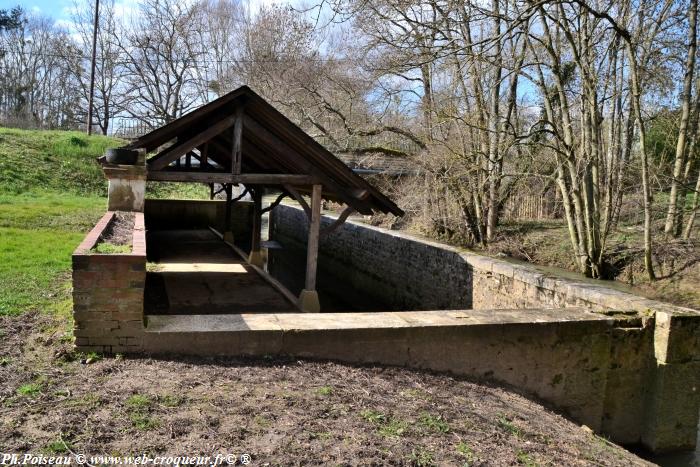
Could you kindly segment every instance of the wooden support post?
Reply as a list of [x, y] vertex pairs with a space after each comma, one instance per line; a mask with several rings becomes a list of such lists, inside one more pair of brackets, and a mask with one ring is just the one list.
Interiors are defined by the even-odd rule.
[[224, 239], [226, 241], [233, 243], [233, 236], [231, 228], [231, 220], [232, 198], [232, 184], [226, 184], [225, 187], [226, 196], [225, 211]]
[[263, 267], [263, 261], [261, 249], [261, 238], [262, 216], [262, 200], [264, 191], [263, 187], [257, 186], [253, 192], [253, 214], [251, 247], [248, 262], [259, 267]]
[[305, 287], [302, 291], [299, 298], [299, 306], [303, 311], [310, 312], [320, 312], [320, 304], [316, 287], [316, 279], [318, 256], [319, 233], [320, 229], [322, 185], [313, 185], [311, 201], [311, 218], [309, 226], [307, 249], [307, 261], [306, 268]]
[[242, 141], [243, 119], [243, 106], [236, 109], [234, 128], [233, 129], [232, 165], [232, 174], [237, 175], [241, 175], [242, 155]]
[[190, 170], [191, 166], [192, 157], [191, 153], [188, 152], [185, 157], [185, 167]]
[[205, 170], [208, 166], [208, 152], [209, 144], [208, 142], [203, 145], [203, 146], [200, 151], [200, 169]]
[[214, 183], [209, 183], [210, 193], [210, 200], [213, 200], [215, 195], [214, 190]]

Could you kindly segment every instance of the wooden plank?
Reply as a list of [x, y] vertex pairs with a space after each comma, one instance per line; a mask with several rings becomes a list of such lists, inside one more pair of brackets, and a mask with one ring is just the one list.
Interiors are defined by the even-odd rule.
[[240, 183], [254, 185], [311, 185], [319, 182], [316, 177], [306, 175], [290, 174], [245, 174], [235, 175], [223, 172], [192, 171], [192, 172], [169, 170], [163, 171], [148, 171], [147, 176], [147, 180], [160, 181], [183, 182], [216, 183]]
[[317, 184], [313, 186], [311, 208], [311, 220], [309, 228], [307, 248], [307, 262], [306, 267], [305, 290], [310, 291], [314, 291], [316, 287], [316, 281], [318, 254], [319, 234], [321, 215], [321, 204], [322, 186]]
[[311, 220], [311, 209], [307, 202], [303, 198], [297, 190], [293, 187], [289, 185], [284, 185], [284, 189], [292, 195], [300, 205], [306, 213], [308, 219]]
[[[279, 292], [293, 305], [296, 310], [301, 311], [298, 306], [298, 299], [283, 285], [262, 269], [252, 264], [247, 265], [257, 273]], [[247, 255], [242, 250], [232, 243], [223, 240], [223, 234], [209, 225], [209, 230], [211, 231], [221, 239], [243, 260], [247, 260]]]
[[175, 145], [165, 150], [148, 161], [149, 170], [158, 170], [162, 169], [172, 162], [196, 147], [206, 142], [235, 124], [235, 117], [227, 117], [217, 122], [200, 133], [181, 143], [179, 142]]

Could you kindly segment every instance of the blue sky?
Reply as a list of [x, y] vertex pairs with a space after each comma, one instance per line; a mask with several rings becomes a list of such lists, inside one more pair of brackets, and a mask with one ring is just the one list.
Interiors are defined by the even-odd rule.
[[38, 11], [46, 15], [51, 16], [57, 19], [68, 19], [68, 10], [73, 6], [73, 0], [0, 0], [0, 9], [8, 9], [18, 5], [28, 11]]

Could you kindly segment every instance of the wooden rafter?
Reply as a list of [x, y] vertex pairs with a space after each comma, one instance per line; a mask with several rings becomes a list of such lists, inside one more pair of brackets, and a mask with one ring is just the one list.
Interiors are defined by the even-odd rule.
[[[178, 172], [210, 174], [207, 179], [192, 177], [175, 178], [172, 174], [163, 175], [170, 181], [200, 181], [206, 183], [238, 183], [241, 179], [225, 178], [213, 167], [224, 169], [229, 175], [249, 174], [302, 175], [315, 178], [307, 183], [288, 183], [278, 180], [266, 186], [288, 184], [305, 196], [312, 193], [311, 185], [323, 185], [322, 198], [344, 203], [362, 214], [381, 212], [403, 215], [402, 211], [382, 193], [351, 170], [342, 162], [249, 88], [243, 86], [137, 139], [127, 148], [148, 151], [171, 144], [148, 161], [149, 172], [177, 172], [168, 166], [175, 161], [181, 166]], [[191, 165], [193, 156], [200, 161], [198, 168]]]
[[183, 155], [234, 125], [235, 121], [235, 117], [227, 117], [217, 122], [203, 131], [183, 142], [179, 142], [155, 156], [148, 161], [148, 165], [149, 171], [154, 171], [161, 170], [175, 160], [179, 160]]

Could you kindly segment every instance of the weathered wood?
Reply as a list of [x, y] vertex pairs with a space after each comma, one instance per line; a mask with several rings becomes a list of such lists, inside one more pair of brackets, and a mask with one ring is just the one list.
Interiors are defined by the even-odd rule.
[[311, 218], [311, 209], [308, 204], [300, 194], [294, 187], [285, 184], [284, 187], [285, 190], [290, 193], [301, 206], [305, 212], [310, 221]]
[[205, 170], [208, 166], [208, 158], [209, 144], [207, 141], [202, 147], [200, 151], [200, 167]]
[[313, 186], [311, 208], [311, 221], [309, 227], [307, 250], [307, 262], [306, 266], [305, 291], [315, 291], [316, 285], [317, 262], [318, 258], [319, 233], [321, 214], [321, 204], [322, 186], [317, 184]]
[[276, 200], [267, 207], [263, 209], [262, 209], [261, 213], [263, 214], [270, 211], [280, 204], [283, 199], [288, 196], [289, 196], [289, 193], [285, 192], [283, 192], [275, 199]]
[[253, 202], [253, 216], [252, 229], [251, 252], [260, 252], [261, 238], [262, 212], [262, 201], [264, 190], [262, 187], [258, 187], [252, 192]]
[[191, 152], [188, 152], [185, 157], [185, 166], [187, 169], [191, 169], [192, 165], [192, 156]]
[[232, 185], [228, 183], [225, 187], [226, 193], [226, 201], [225, 208], [226, 206], [225, 215], [225, 221], [224, 232], [231, 232], [231, 218], [232, 196]]
[[354, 208], [350, 206], [346, 206], [346, 207], [342, 212], [338, 218], [332, 223], [324, 228], [320, 230], [320, 235], [323, 236], [330, 234], [343, 224], [344, 224], [348, 217], [354, 212], [355, 212]]
[[349, 193], [347, 189], [341, 186], [334, 180], [326, 175], [323, 170], [310, 163], [307, 157], [303, 156], [295, 149], [285, 141], [246, 114], [243, 119], [244, 125], [246, 132], [246, 138], [260, 142], [263, 146], [270, 149], [270, 154], [274, 155], [279, 164], [286, 160], [290, 161], [296, 168], [296, 170], [314, 175], [320, 178], [318, 182], [323, 184], [334, 192], [337, 197], [345, 203], [353, 206], [360, 212], [364, 214], [372, 214], [372, 206], [368, 201], [356, 197]]
[[158, 170], [162, 169], [172, 162], [196, 147], [206, 142], [235, 124], [235, 117], [231, 116], [220, 120], [198, 134], [183, 142], [179, 142], [160, 153], [148, 161], [148, 166], [150, 170]]
[[239, 106], [236, 110], [235, 117], [235, 123], [233, 128], [232, 161], [232, 173], [236, 175], [241, 173], [242, 157], [242, 142], [243, 120], [243, 106]]
[[161, 181], [184, 182], [219, 183], [240, 183], [254, 185], [284, 185], [288, 184], [299, 185], [310, 185], [318, 181], [315, 177], [306, 175], [290, 174], [244, 174], [236, 175], [220, 171], [218, 172], [202, 171], [190, 172], [170, 170], [158, 171], [152, 171], [148, 170], [147, 180]]
[[241, 103], [247, 99], [246, 94], [251, 91], [245, 87], [241, 87], [221, 97], [202, 106], [195, 111], [189, 113], [143, 136], [126, 146], [133, 149], [138, 148], [144, 148], [148, 151], [155, 149], [166, 141], [181, 133], [185, 129], [197, 124], [203, 119], [210, 119], [215, 115], [219, 113], [219, 110], [227, 106], [231, 106], [234, 101]]
[[214, 192], [214, 183], [209, 183], [210, 193], [210, 200], [213, 200], [214, 198], [215, 193]]

